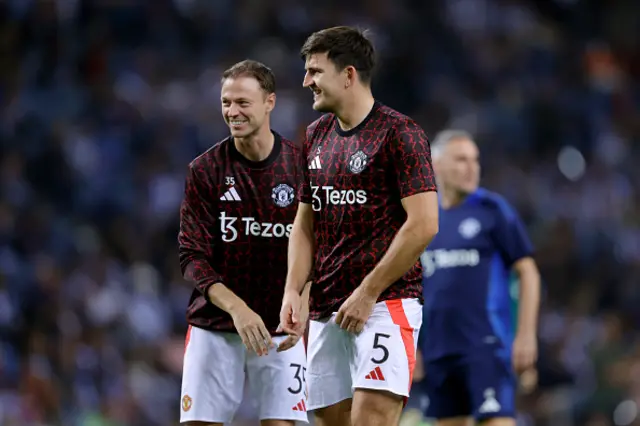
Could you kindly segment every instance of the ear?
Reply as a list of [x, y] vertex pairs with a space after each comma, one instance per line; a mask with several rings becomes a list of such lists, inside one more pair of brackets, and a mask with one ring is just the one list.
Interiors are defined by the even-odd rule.
[[346, 88], [352, 87], [355, 83], [357, 79], [357, 71], [354, 66], [349, 65], [343, 70], [346, 74], [345, 87]]
[[269, 113], [275, 108], [276, 102], [276, 95], [275, 93], [271, 93], [269, 94], [268, 94], [265, 101], [266, 101], [267, 105], [267, 112]]

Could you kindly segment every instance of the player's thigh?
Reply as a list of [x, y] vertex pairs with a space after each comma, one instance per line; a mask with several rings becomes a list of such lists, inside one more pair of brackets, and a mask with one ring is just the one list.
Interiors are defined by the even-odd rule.
[[[478, 423], [487, 424], [488, 420], [496, 419], [497, 424], [501, 425], [510, 419], [515, 418], [516, 379], [508, 360], [502, 358], [489, 351], [479, 351], [468, 356], [466, 372], [471, 394], [473, 414]], [[514, 424], [508, 422], [505, 424]]]
[[337, 403], [326, 407], [317, 409], [313, 411], [313, 422], [314, 426], [351, 426], [352, 398], [348, 398]]
[[310, 321], [307, 352], [307, 372], [306, 376], [308, 388], [308, 410], [315, 410], [330, 407], [352, 397], [352, 384], [349, 365], [353, 354], [349, 349], [352, 345], [352, 337], [335, 323], [335, 314], [331, 319], [324, 321]]
[[242, 400], [244, 384], [244, 368], [246, 351], [238, 335], [231, 333], [220, 333], [207, 331], [196, 327], [190, 327], [187, 333], [183, 370], [181, 398], [181, 412], [180, 419], [181, 423], [194, 422], [203, 422], [207, 424], [223, 423], [231, 421]]
[[352, 360], [351, 371], [354, 389], [365, 389], [385, 391], [403, 397], [408, 397], [412, 381], [413, 372], [416, 362], [417, 339], [422, 321], [422, 306], [417, 300], [411, 299], [397, 300], [377, 303], [362, 332], [355, 337], [354, 345], [355, 355]]
[[385, 390], [357, 388], [354, 392], [353, 399], [351, 417], [351, 426], [377, 426], [396, 425], [399, 421], [402, 413], [405, 397]]
[[[258, 356], [254, 353], [248, 354], [247, 363], [247, 373], [249, 385], [253, 397], [257, 400], [259, 417], [262, 420], [274, 420], [273, 426], [292, 424], [296, 421], [307, 421], [307, 387], [306, 383], [307, 367], [304, 343], [301, 339], [293, 348], [279, 353], [274, 349], [269, 351], [267, 356]], [[287, 337], [280, 336], [272, 338], [277, 346]]]
[[429, 401], [426, 411], [427, 417], [440, 420], [443, 426], [464, 426], [472, 417], [473, 411], [469, 389], [461, 357], [452, 356], [426, 362], [425, 367], [425, 376], [423, 380], [423, 385]]
[[417, 340], [422, 320], [422, 306], [416, 299], [397, 299], [376, 304], [362, 332], [354, 338], [354, 356], [352, 360], [351, 369], [354, 391], [352, 414], [352, 424], [376, 425], [381, 424], [396, 424], [400, 417], [404, 402], [408, 398], [416, 361]]

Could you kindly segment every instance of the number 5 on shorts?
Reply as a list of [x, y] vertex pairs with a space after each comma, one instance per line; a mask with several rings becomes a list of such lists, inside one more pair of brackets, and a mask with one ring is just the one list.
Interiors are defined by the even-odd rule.
[[373, 348], [382, 351], [382, 356], [377, 359], [374, 357], [371, 358], [371, 361], [376, 364], [381, 364], [388, 360], [389, 356], [389, 351], [387, 347], [379, 341], [382, 338], [386, 339], [392, 336], [388, 335], [390, 334], [376, 333], [374, 337]]

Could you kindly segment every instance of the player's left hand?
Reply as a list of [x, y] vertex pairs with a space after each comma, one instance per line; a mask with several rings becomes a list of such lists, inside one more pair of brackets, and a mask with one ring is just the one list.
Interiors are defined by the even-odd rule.
[[517, 334], [513, 344], [512, 353], [512, 362], [515, 373], [519, 375], [534, 367], [537, 360], [538, 352], [537, 343], [537, 339], [535, 334], [530, 335], [528, 334], [519, 333]]
[[364, 291], [361, 285], [347, 298], [338, 311], [336, 318], [336, 323], [343, 329], [354, 334], [358, 334], [363, 330], [364, 326], [370, 315], [377, 300], [377, 297]]

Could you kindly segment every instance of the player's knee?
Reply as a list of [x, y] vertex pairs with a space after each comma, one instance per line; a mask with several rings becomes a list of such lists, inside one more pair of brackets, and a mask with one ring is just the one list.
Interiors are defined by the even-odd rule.
[[352, 426], [385, 426], [395, 424], [399, 421], [402, 412], [403, 404], [403, 397], [384, 391], [364, 389], [357, 389], [354, 394], [354, 398], [351, 416], [351, 422]]
[[478, 421], [478, 424], [482, 426], [516, 426], [516, 422], [514, 418], [504, 417], [496, 417]]
[[209, 422], [193, 421], [188, 421], [190, 422], [182, 423], [182, 425], [187, 426], [224, 426], [223, 423], [213, 423]]
[[347, 399], [330, 406], [314, 410], [313, 414], [315, 422], [315, 426], [351, 426], [351, 421], [352, 399]]

